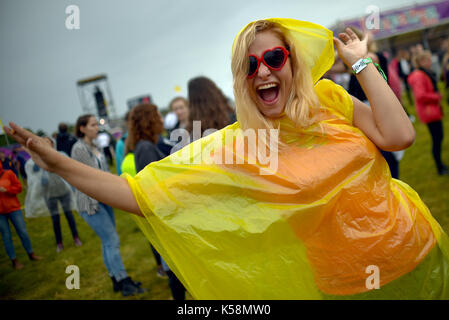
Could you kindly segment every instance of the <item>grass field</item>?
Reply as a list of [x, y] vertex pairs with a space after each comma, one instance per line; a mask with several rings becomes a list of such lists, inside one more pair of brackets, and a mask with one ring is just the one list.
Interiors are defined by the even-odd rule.
[[[27, 228], [36, 254], [43, 256], [44, 260], [36, 262], [30, 262], [14, 230], [13, 239], [19, 261], [25, 264], [24, 269], [17, 271], [13, 270], [2, 244], [0, 250], [0, 299], [124, 299], [120, 293], [114, 293], [102, 258], [100, 240], [78, 214], [75, 214], [78, 230], [83, 243], [83, 247], [75, 247], [65, 217], [61, 215], [61, 221], [65, 250], [58, 254], [55, 250], [55, 241], [50, 217], [26, 219]], [[441, 177], [437, 175], [431, 152], [431, 142], [427, 127], [417, 120], [414, 124], [417, 134], [415, 143], [407, 150], [400, 164], [400, 179], [412, 186], [418, 193], [447, 233], [449, 232], [449, 176]], [[149, 291], [145, 294], [125, 299], [169, 299], [171, 296], [167, 280], [156, 277], [156, 265], [148, 242], [140, 231], [132, 218], [116, 209], [117, 228], [121, 241], [121, 251], [125, 266], [130, 276], [135, 280], [141, 281]], [[65, 271], [67, 266], [74, 264], [80, 268], [80, 290], [68, 290], [65, 285], [67, 275]], [[445, 138], [443, 145], [443, 162], [449, 164], [449, 138]], [[444, 130], [447, 136], [449, 130], [449, 119], [447, 115], [444, 119]], [[410, 113], [415, 114], [413, 106], [405, 104]], [[25, 194], [23, 191], [20, 196], [22, 202]], [[449, 111], [446, 103], [443, 110]]]

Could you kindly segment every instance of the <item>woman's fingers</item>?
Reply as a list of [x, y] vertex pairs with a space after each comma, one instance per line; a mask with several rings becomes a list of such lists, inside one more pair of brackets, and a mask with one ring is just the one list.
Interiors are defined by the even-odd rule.
[[29, 138], [33, 138], [37, 136], [35, 135], [29, 131], [12, 122], [9, 123], [14, 132], [14, 137], [17, 135], [24, 139], [25, 141]]
[[341, 40], [336, 37], [333, 37], [333, 40], [336, 47], [338, 49], [342, 46], [344, 46], [344, 44]]
[[10, 128], [6, 126], [4, 128], [5, 132], [23, 146], [26, 152], [31, 155], [34, 161], [42, 168], [46, 170], [50, 170], [51, 169], [47, 163], [48, 161], [52, 162], [52, 152], [53, 150], [49, 142], [42, 138], [21, 127], [14, 123], [10, 122]]
[[345, 33], [341, 33], [340, 32], [339, 37], [343, 42], [343, 43], [347, 45], [351, 40], [351, 38]]
[[25, 146], [26, 142], [26, 140], [17, 133], [15, 129], [12, 129], [6, 126], [3, 127], [3, 128], [6, 133], [15, 140], [22, 145]]
[[356, 34], [349, 28], [346, 28], [346, 31], [350, 38], [355, 41], [356, 40], [360, 40]]
[[6, 133], [16, 140], [19, 143], [23, 146], [31, 150], [35, 150], [35, 148], [39, 146], [38, 140], [40, 139], [40, 138], [29, 131], [12, 122], [9, 123], [11, 127], [12, 128], [4, 127]]

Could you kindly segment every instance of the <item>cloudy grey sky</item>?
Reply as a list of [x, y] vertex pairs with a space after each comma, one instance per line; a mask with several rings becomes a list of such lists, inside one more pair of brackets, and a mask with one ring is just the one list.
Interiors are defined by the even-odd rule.
[[[187, 96], [187, 83], [190, 78], [201, 75], [211, 78], [227, 95], [232, 97], [232, 76], [230, 66], [231, 48], [234, 37], [241, 28], [249, 22], [257, 19], [271, 17], [285, 17], [310, 21], [329, 27], [338, 20], [364, 15], [368, 5], [376, 5], [382, 11], [424, 1], [384, 0], [348, 0], [344, 1], [328, 0], [224, 0], [69, 0], [0, 0], [0, 116], [5, 124], [11, 120], [34, 130], [43, 129], [48, 133], [55, 131], [59, 121], [73, 122], [83, 113], [76, 89], [76, 80], [104, 73], [108, 75], [117, 114], [122, 116], [126, 111], [126, 100], [148, 92], [152, 95], [154, 103], [161, 108], [165, 108], [172, 97], [179, 94], [173, 88], [180, 86], [182, 95]], [[72, 3], [80, 8], [80, 30], [67, 30], [65, 24], [67, 15], [64, 10]]]

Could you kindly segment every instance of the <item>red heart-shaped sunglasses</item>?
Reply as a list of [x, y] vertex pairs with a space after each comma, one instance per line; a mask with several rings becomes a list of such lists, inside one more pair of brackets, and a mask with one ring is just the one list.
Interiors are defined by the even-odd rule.
[[260, 58], [253, 54], [249, 55], [249, 63], [248, 78], [251, 78], [255, 76], [259, 68], [261, 61], [269, 68], [276, 71], [281, 70], [285, 64], [289, 55], [289, 51], [283, 47], [275, 47], [271, 49], [264, 51], [261, 58]]

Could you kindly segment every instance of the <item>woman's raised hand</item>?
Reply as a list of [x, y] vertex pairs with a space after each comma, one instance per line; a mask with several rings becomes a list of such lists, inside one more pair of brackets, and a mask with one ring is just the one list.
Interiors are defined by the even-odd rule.
[[346, 32], [338, 34], [339, 38], [334, 37], [333, 40], [339, 56], [346, 65], [351, 69], [352, 65], [360, 59], [368, 57], [367, 39], [369, 38], [365, 35], [364, 39], [360, 40], [356, 34], [349, 28], [346, 28]]
[[55, 168], [58, 163], [58, 157], [61, 155], [54, 149], [53, 149], [48, 140], [40, 137], [23, 128], [12, 122], [9, 123], [11, 128], [5, 126], [4, 130], [8, 135], [14, 139], [24, 147], [26, 151], [30, 154], [36, 164], [40, 167], [48, 171], [54, 172]]

